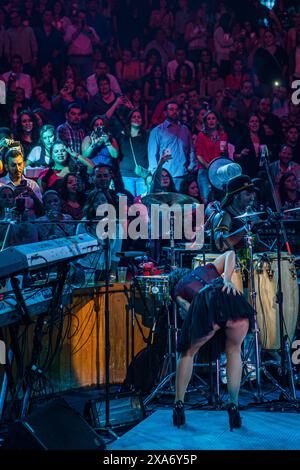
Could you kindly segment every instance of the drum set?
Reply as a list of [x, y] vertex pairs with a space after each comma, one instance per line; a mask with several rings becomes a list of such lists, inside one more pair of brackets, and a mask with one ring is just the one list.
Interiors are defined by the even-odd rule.
[[[265, 375], [281, 393], [283, 398], [289, 401], [296, 401], [296, 396], [291, 359], [289, 354], [296, 329], [299, 307], [299, 295], [295, 263], [295, 257], [287, 252], [281, 252], [281, 235], [280, 230], [281, 216], [275, 213], [272, 222], [277, 228], [277, 252], [254, 253], [253, 244], [252, 221], [262, 213], [249, 211], [237, 217], [244, 222], [248, 229], [245, 238], [249, 254], [249, 259], [237, 259], [237, 264], [233, 273], [232, 280], [237, 287], [248, 299], [255, 311], [255, 327], [249, 343], [254, 350], [256, 375], [257, 392], [254, 400], [261, 403], [265, 401], [261, 383], [261, 374]], [[171, 299], [169, 275], [164, 268], [156, 268], [155, 263], [145, 260], [139, 267], [139, 274], [136, 278], [140, 297], [136, 305], [136, 312], [145, 316], [148, 311], [148, 316], [144, 325], [154, 329], [159, 316], [162, 311], [167, 312], [167, 350], [157, 386], [145, 400], [145, 406], [168, 385], [170, 393], [172, 379], [175, 375], [177, 357], [176, 348], [178, 331], [177, 320], [177, 306]], [[191, 198], [173, 193], [155, 193], [145, 197], [143, 202], [161, 204], [193, 204], [199, 202]], [[280, 371], [281, 379], [277, 380], [270, 374], [265, 363], [261, 360], [262, 352], [276, 353], [281, 360], [277, 367]], [[210, 253], [201, 248], [195, 250], [190, 268], [194, 269], [201, 265], [214, 261], [220, 254]], [[176, 267], [175, 258], [175, 247], [171, 221], [171, 239], [170, 243], [171, 257], [171, 269]], [[268, 214], [268, 218], [272, 218], [272, 214]], [[290, 388], [286, 389], [287, 381]]]

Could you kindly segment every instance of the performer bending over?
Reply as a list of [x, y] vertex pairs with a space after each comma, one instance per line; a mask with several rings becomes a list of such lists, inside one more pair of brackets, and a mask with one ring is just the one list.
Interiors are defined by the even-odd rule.
[[241, 346], [249, 328], [249, 323], [253, 318], [253, 309], [231, 281], [231, 277], [236, 264], [234, 251], [229, 251], [219, 256], [214, 262], [192, 270], [177, 269], [171, 276], [171, 281], [174, 286], [173, 295], [179, 305], [185, 310], [186, 314], [182, 328], [177, 351], [181, 353], [177, 368], [176, 381], [176, 393], [173, 414], [173, 424], [179, 427], [185, 423], [184, 405], [183, 403], [186, 390], [192, 375], [194, 356], [203, 345], [211, 339], [212, 355], [213, 361], [225, 350], [227, 358], [227, 379], [229, 398], [228, 410], [230, 425], [230, 429], [241, 427], [241, 419], [238, 407], [238, 398], [242, 372]]

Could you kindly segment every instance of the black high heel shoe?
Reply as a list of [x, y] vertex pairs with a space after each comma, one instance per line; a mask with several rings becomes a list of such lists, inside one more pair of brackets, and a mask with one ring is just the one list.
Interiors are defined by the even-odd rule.
[[185, 418], [184, 405], [182, 401], [180, 400], [174, 404], [173, 413], [173, 424], [179, 428], [181, 426], [185, 424]]
[[240, 415], [239, 410], [237, 405], [231, 402], [227, 408], [227, 409], [229, 417], [230, 431], [232, 431], [234, 427], [235, 428], [241, 428], [242, 424], [242, 420]]

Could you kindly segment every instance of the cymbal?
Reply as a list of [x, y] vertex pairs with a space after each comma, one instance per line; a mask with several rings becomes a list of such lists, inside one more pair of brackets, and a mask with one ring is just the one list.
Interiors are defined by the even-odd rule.
[[170, 192], [161, 192], [157, 193], [152, 193], [148, 194], [141, 199], [143, 204], [147, 205], [156, 204], [166, 204], [170, 206], [174, 204], [184, 205], [185, 204], [201, 204], [198, 200], [190, 196], [183, 194], [176, 193]]
[[285, 213], [291, 213], [295, 212], [300, 211], [300, 207], [296, 207], [296, 208], [289, 209], [282, 211]]
[[259, 215], [265, 214], [265, 212], [246, 212], [242, 214], [233, 218], [237, 219], [250, 218], [254, 218]]

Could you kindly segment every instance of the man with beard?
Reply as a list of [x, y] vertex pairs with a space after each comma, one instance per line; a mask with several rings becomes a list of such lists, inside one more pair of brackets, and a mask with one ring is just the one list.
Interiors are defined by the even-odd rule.
[[[255, 193], [256, 189], [253, 182], [247, 175], [240, 175], [228, 180], [226, 191], [226, 195], [221, 204], [222, 210], [214, 216], [213, 223], [212, 222], [213, 229], [214, 241], [217, 249], [222, 252], [232, 249], [236, 250], [243, 249], [245, 246], [244, 238], [246, 233], [246, 225], [245, 220], [234, 218], [246, 212], [247, 208], [253, 208], [255, 197]], [[257, 223], [261, 221], [257, 218], [252, 219], [252, 223]]]
[[81, 117], [82, 111], [80, 105], [73, 103], [68, 106], [66, 114], [66, 122], [57, 127], [57, 131], [59, 138], [65, 143], [68, 148], [77, 153], [81, 153], [81, 144], [83, 140], [84, 136], [84, 131], [81, 127]]
[[165, 106], [166, 118], [164, 122], [153, 129], [150, 134], [148, 146], [149, 170], [153, 174], [156, 169], [161, 156], [168, 147], [172, 155], [172, 159], [166, 162], [164, 167], [173, 177], [176, 189], [179, 190], [182, 181], [188, 170], [193, 169], [196, 165], [195, 152], [190, 132], [188, 128], [179, 122], [179, 108], [176, 101], [169, 101]]
[[245, 80], [241, 86], [240, 96], [236, 99], [234, 103], [237, 109], [237, 116], [240, 121], [245, 124], [250, 114], [256, 111], [259, 102], [259, 98], [254, 94], [254, 88], [252, 82], [249, 80]]

